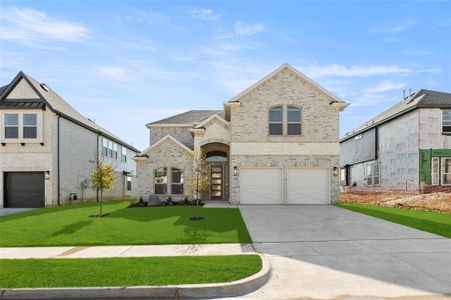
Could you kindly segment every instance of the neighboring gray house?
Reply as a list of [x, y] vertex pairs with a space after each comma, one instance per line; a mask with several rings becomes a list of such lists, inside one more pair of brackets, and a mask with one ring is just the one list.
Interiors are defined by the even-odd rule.
[[191, 174], [193, 151], [203, 149], [210, 165], [210, 179], [207, 199], [215, 199], [244, 204], [326, 204], [338, 202], [339, 192], [339, 113], [349, 104], [339, 99], [289, 65], [285, 64], [258, 82], [224, 104], [224, 110], [189, 111], [163, 120], [147, 124], [150, 134], [150, 146], [135, 158], [137, 165], [138, 195], [145, 197], [154, 194], [175, 199], [182, 199], [189, 195], [187, 184]]
[[43, 207], [66, 203], [71, 196], [77, 195], [78, 200], [96, 199], [96, 191], [92, 190], [89, 184], [89, 178], [94, 168], [97, 155], [106, 163], [113, 165], [116, 175], [116, 187], [112, 192], [104, 192], [105, 198], [121, 198], [135, 195], [134, 178], [136, 171], [136, 162], [132, 159], [139, 151], [98, 125], [84, 117], [46, 85], [38, 82], [21, 71], [9, 84], [0, 88], [0, 207]]
[[416, 190], [424, 186], [451, 186], [451, 94], [447, 93], [427, 90], [418, 91], [353, 131], [348, 133], [340, 141], [341, 155], [341, 185], [346, 186], [353, 186], [359, 188], [377, 188], [393, 190]]

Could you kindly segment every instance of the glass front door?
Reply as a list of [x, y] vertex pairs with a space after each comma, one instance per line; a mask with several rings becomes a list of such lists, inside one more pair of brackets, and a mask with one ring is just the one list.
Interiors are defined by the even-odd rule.
[[219, 165], [217, 166], [212, 166], [211, 169], [211, 198], [214, 199], [222, 199], [223, 197], [223, 166]]

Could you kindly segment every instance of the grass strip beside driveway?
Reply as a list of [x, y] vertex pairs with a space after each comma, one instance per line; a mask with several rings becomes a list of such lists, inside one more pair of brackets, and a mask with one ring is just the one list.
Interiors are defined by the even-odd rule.
[[192, 257], [188, 256], [170, 257], [117, 258], [75, 259], [50, 259], [0, 260], [0, 288], [35, 288], [58, 287], [113, 287], [136, 286], [174, 285], [185, 284], [218, 283], [238, 280], [252, 275], [260, 271], [262, 267], [261, 258], [257, 255], [236, 255], [234, 256], [204, 256]]
[[[127, 208], [131, 201], [111, 201], [104, 203], [104, 213], [108, 213], [108, 216], [101, 218], [90, 218], [89, 215], [98, 213], [98, 203], [92, 203], [78, 204], [69, 206], [46, 208], [15, 214], [0, 217], [0, 247], [53, 246], [81, 246], [104, 245], [146, 245], [179, 244], [241, 243], [250, 243], [251, 239], [238, 208], [207, 208], [191, 206], [148, 207], [140, 208]], [[205, 218], [200, 221], [190, 221], [191, 216], [201, 216]]]
[[341, 203], [337, 205], [342, 208], [343, 208], [382, 219], [407, 226], [442, 236], [451, 238], [451, 214], [445, 213], [412, 210], [408, 209], [396, 208], [369, 205], [353, 204]]

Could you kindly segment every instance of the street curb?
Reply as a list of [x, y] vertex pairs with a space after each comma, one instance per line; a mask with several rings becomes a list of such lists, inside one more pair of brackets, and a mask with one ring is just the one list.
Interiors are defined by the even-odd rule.
[[165, 286], [147, 286], [125, 287], [106, 287], [72, 288], [38, 288], [0, 289], [0, 300], [19, 299], [44, 299], [67, 298], [101, 299], [104, 298], [156, 298], [160, 299], [199, 298], [212, 298], [242, 296], [256, 290], [265, 284], [268, 280], [271, 272], [271, 268], [269, 262], [264, 256], [260, 255], [262, 262], [262, 269], [255, 274], [246, 278], [239, 280], [230, 282], [213, 284], [196, 284]]

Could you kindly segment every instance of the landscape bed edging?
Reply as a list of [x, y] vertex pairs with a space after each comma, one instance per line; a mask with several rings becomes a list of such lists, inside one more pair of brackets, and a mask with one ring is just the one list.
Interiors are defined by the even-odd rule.
[[260, 255], [262, 262], [262, 269], [257, 273], [245, 278], [235, 281], [223, 283], [193, 284], [165, 286], [143, 286], [121, 287], [96, 287], [54, 288], [22, 288], [0, 289], [0, 300], [13, 299], [36, 299], [73, 298], [98, 299], [114, 297], [127, 298], [134, 298], [138, 297], [147, 298], [164, 298], [168, 299], [189, 298], [212, 298], [241, 296], [254, 291], [263, 286], [268, 280], [270, 275], [271, 269], [269, 262], [264, 256]]

